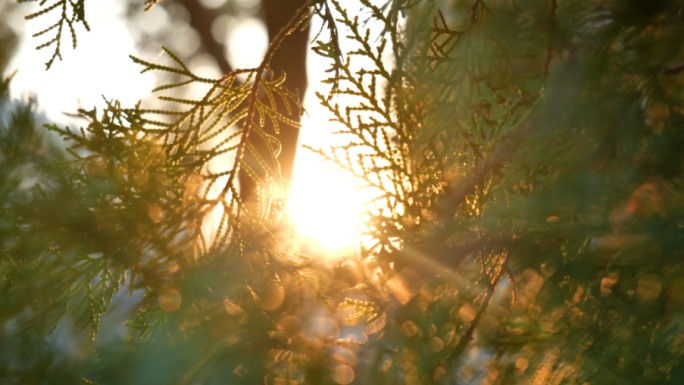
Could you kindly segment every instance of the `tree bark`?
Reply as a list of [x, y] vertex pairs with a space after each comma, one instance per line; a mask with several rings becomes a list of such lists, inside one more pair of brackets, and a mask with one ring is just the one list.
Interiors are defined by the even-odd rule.
[[[284, 71], [287, 76], [284, 84], [291, 92], [298, 93], [302, 102], [307, 86], [306, 65], [306, 56], [309, 35], [307, 27], [304, 31], [298, 30], [285, 39], [271, 61], [270, 67], [275, 78], [280, 77]], [[200, 36], [202, 44], [206, 51], [214, 57], [223, 73], [234, 71], [225, 57], [225, 43], [215, 39], [211, 32], [211, 26], [218, 16], [216, 12], [205, 8], [196, 0], [178, 0], [188, 11], [190, 15], [190, 23]], [[280, 133], [276, 134], [271, 121], [266, 118], [265, 132], [278, 138], [282, 145], [282, 149], [278, 159], [283, 180], [287, 183], [292, 177], [299, 133], [299, 129], [280, 123]], [[266, 17], [265, 19], [270, 42], [294, 15], [299, 8], [305, 4], [307, 0], [262, 0], [262, 6]], [[240, 193], [243, 200], [248, 200], [252, 198], [256, 189], [256, 184], [248, 174], [242, 168], [239, 174]], [[263, 139], [256, 134], [252, 134], [249, 139], [264, 160], [268, 161], [272, 158]], [[256, 158], [251, 152], [247, 150], [244, 160], [261, 178], [265, 175], [263, 168], [256, 162]], [[300, 121], [297, 109], [293, 108], [292, 114], [288, 114], [287, 109], [280, 99], [276, 98], [279, 113], [295, 121]], [[274, 169], [277, 165], [270, 163], [270, 167]]]
[[213, 23], [219, 16], [213, 11], [205, 8], [196, 0], [178, 0], [178, 2], [184, 6], [190, 15], [189, 23], [197, 32], [200, 36], [202, 45], [208, 53], [214, 57], [222, 73], [228, 73], [233, 70], [227, 60], [225, 54], [225, 49], [224, 42], [217, 41], [212, 34], [211, 28]]
[[[270, 67], [273, 72], [273, 76], [279, 78], [284, 71], [287, 76], [284, 84], [291, 92], [298, 93], [300, 100], [303, 100], [307, 85], [306, 66], [306, 56], [309, 35], [308, 27], [303, 31], [298, 30], [285, 39], [273, 57]], [[278, 138], [282, 145], [282, 150], [278, 158], [282, 177], [285, 182], [289, 182], [292, 178], [294, 162], [300, 129], [279, 123], [280, 133], [276, 134], [270, 120], [266, 118], [265, 132]], [[266, 17], [266, 23], [270, 42], [294, 15], [297, 10], [306, 3], [306, 0], [262, 0], [262, 4]], [[256, 188], [256, 183], [242, 170], [239, 175], [240, 193], [243, 200], [248, 200], [252, 198]], [[250, 140], [264, 159], [271, 159], [266, 146], [262, 139], [257, 135], [250, 135]], [[293, 108], [292, 114], [288, 114], [286, 107], [277, 97], [278, 112], [298, 122], [300, 121], [297, 109]], [[254, 164], [255, 159], [251, 153], [247, 152], [244, 160], [250, 165]], [[261, 175], [261, 167], [256, 164], [251, 168]]]

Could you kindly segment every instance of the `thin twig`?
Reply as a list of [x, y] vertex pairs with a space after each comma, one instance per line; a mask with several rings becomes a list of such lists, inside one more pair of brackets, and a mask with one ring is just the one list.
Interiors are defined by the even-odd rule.
[[[485, 295], [478, 311], [464, 334], [452, 351], [442, 362], [442, 366], [450, 365], [463, 353], [469, 342], [473, 339], [473, 335], [477, 327], [482, 316], [487, 309], [500, 280], [506, 272], [503, 267], [492, 282], [486, 281], [487, 288]], [[502, 263], [505, 267], [508, 257], [507, 255]]]
[[204, 47], [216, 60], [222, 73], [230, 73], [232, 69], [224, 54], [225, 46], [222, 42], [216, 40], [212, 34], [211, 27], [220, 14], [207, 9], [201, 4], [199, 0], [180, 0], [180, 3], [185, 7], [189, 14], [190, 18], [189, 23], [198, 33]]
[[515, 303], [517, 300], [517, 296], [516, 283], [514, 278], [513, 273], [509, 265], [508, 264], [504, 264], [504, 270], [505, 270], [511, 284], [512, 290], [512, 301]]
[[670, 66], [667, 67], [660, 72], [662, 74], [668, 75], [672, 75], [677, 74], [683, 70], [684, 70], [684, 62], [681, 62], [674, 65]]
[[476, 14], [478, 9], [479, 3], [480, 5], [481, 0], [475, 0], [475, 2], [471, 5], [470, 10], [471, 10], [470, 19], [470, 24], [472, 24], [476, 22], [477, 20]]
[[544, 68], [543, 77], [544, 79], [548, 76], [550, 63], [552, 58], [552, 54], [553, 36], [556, 23], [557, 0], [551, 0], [551, 6], [549, 18], [549, 39], [547, 47], [547, 56], [544, 64]]
[[502, 166], [514, 153], [532, 131], [535, 126], [535, 122], [531, 118], [527, 118], [522, 124], [520, 129], [502, 138], [494, 153], [483, 162], [480, 167], [465, 180], [447, 191], [438, 211], [445, 219], [453, 218], [456, 208], [465, 200], [467, 196], [475, 192], [478, 185], [494, 170]]
[[224, 199], [227, 192], [231, 190], [240, 167], [249, 135], [252, 127], [258, 99], [259, 90], [264, 72], [266, 72], [274, 54], [284, 39], [308, 16], [309, 8], [320, 0], [310, 0], [296, 12], [294, 16], [285, 27], [280, 30], [278, 34], [271, 43], [267, 52], [262, 62], [255, 72], [254, 82], [251, 88], [248, 112], [244, 122], [242, 136], [237, 149], [234, 164], [229, 177], [217, 201]]

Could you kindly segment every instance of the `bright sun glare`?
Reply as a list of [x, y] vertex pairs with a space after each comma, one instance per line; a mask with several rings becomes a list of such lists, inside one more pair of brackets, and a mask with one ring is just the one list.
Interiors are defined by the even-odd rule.
[[[358, 234], [359, 212], [364, 209], [365, 194], [358, 190], [358, 183], [342, 170], [331, 168], [335, 165], [321, 162], [319, 156], [304, 148], [299, 147], [294, 170], [293, 186], [290, 193], [293, 209], [293, 221], [297, 226], [298, 232], [316, 240], [326, 247], [332, 250], [338, 249], [358, 241], [354, 239]], [[324, 111], [316, 111], [320, 106], [310, 105], [311, 117], [303, 119], [304, 126], [299, 142], [316, 147], [329, 147], [333, 139], [331, 133], [334, 128], [327, 121]]]
[[[79, 45], [76, 51], [65, 49], [64, 61], [55, 63], [50, 71], [45, 72], [43, 62], [47, 60], [47, 52], [34, 50], [37, 40], [30, 38], [28, 32], [40, 29], [38, 23], [26, 23], [21, 16], [29, 12], [27, 7], [19, 7], [14, 12], [12, 26], [23, 34], [18, 53], [8, 70], [20, 69], [11, 84], [13, 97], [38, 95], [39, 105], [49, 120], [63, 124], [75, 124], [61, 113], [75, 111], [80, 103], [83, 107], [104, 106], [100, 93], [129, 105], [149, 96], [154, 85], [154, 78], [148, 73], [140, 76], [138, 67], [128, 59], [128, 55], [146, 55], [135, 47], [136, 32], [125, 27], [125, 8], [122, 1], [102, 0], [90, 8], [88, 16], [92, 31], [78, 33]], [[299, 146], [297, 154], [291, 192], [292, 218], [300, 234], [313, 239], [329, 250], [334, 251], [358, 243], [359, 212], [364, 211], [364, 202], [370, 197], [357, 189], [359, 185], [342, 170], [332, 169], [333, 165], [320, 162], [319, 156]], [[307, 60], [309, 84], [304, 103], [307, 113], [303, 118], [303, 127], [300, 134], [300, 144], [326, 149], [340, 141], [332, 132], [340, 128], [327, 121], [330, 113], [318, 104], [315, 92], [328, 92], [328, 86], [319, 82], [327, 76], [323, 71], [329, 64], [311, 52]], [[251, 18], [230, 26], [233, 41], [239, 41], [240, 52], [263, 54], [266, 50], [265, 29], [258, 19]], [[227, 52], [227, 57], [237, 66], [253, 59], [245, 57], [236, 61], [237, 52]], [[146, 30], [152, 28], [154, 21], [146, 19], [139, 27]], [[316, 31], [320, 28], [315, 19], [311, 30]], [[168, 18], [159, 17], [157, 23], [168, 22]], [[154, 17], [150, 14], [139, 17]]]

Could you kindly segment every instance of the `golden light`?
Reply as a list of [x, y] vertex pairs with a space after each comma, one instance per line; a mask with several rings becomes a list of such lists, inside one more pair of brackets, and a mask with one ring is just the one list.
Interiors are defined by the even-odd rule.
[[[290, 194], [293, 211], [292, 221], [296, 224], [298, 232], [319, 242], [331, 251], [356, 244], [360, 241], [358, 229], [361, 225], [360, 215], [365, 209], [364, 204], [369, 194], [359, 191], [360, 183], [343, 170], [335, 169], [333, 164], [321, 161], [320, 156], [304, 148], [299, 147], [295, 164], [293, 186]], [[331, 140], [330, 125], [326, 122], [321, 122], [325, 116], [321, 111], [315, 117], [306, 120], [300, 143], [308, 144], [314, 147], [329, 147]]]
[[[327, 95], [331, 86], [322, 82], [331, 75], [325, 72], [330, 63], [325, 59], [311, 52], [307, 57], [308, 79], [309, 86], [303, 103], [306, 113], [303, 117], [294, 169], [294, 173], [290, 195], [293, 208], [293, 220], [300, 234], [313, 238], [331, 251], [339, 251], [347, 247], [355, 247], [365, 240], [360, 237], [361, 217], [366, 210], [366, 202], [373, 198], [377, 192], [361, 189], [363, 185], [361, 181], [352, 177], [349, 172], [335, 168], [334, 164], [321, 161], [321, 157], [301, 145], [307, 145], [317, 149], [328, 150], [330, 146], [347, 144], [352, 138], [347, 135], [335, 135], [334, 133], [342, 128], [340, 124], [329, 121], [333, 114], [320, 105], [315, 92]], [[357, 101], [347, 95], [336, 95], [333, 102], [342, 105], [353, 104]], [[366, 58], [354, 57], [353, 68], [359, 68], [364, 65], [370, 66]], [[317, 18], [313, 18], [310, 31], [318, 32], [321, 27], [321, 21]], [[344, 52], [355, 49], [344, 38], [340, 43]], [[376, 34], [379, 30], [378, 26], [368, 25]], [[392, 65], [386, 62], [388, 69]]]
[[[127, 28], [125, 23], [126, 11], [125, 2], [103, 1], [88, 9], [88, 21], [92, 27], [90, 33], [77, 26], [78, 46], [76, 50], [72, 49], [68, 38], [62, 42], [63, 61], [57, 60], [49, 71], [45, 70], [45, 63], [52, 53], [51, 48], [36, 51], [35, 47], [44, 42], [38, 38], [32, 38], [31, 34], [39, 31], [45, 28], [49, 20], [24, 20], [24, 16], [37, 9], [37, 3], [25, 3], [14, 9], [8, 18], [11, 27], [21, 34], [17, 53], [8, 66], [6, 75], [18, 69], [10, 84], [12, 98], [37, 96], [39, 104], [39, 108], [50, 121], [62, 124], [74, 124], [74, 120], [64, 116], [63, 112], [74, 113], [80, 105], [89, 109], [95, 106], [102, 108], [105, 104], [102, 98], [103, 93], [108, 99], [117, 99], [125, 105], [133, 105], [139, 100], [148, 97], [154, 87], [154, 77], [151, 73], [140, 74], [140, 68], [130, 61], [128, 54], [140, 55], [140, 51], [135, 46], [135, 30]], [[157, 21], [152, 21], [147, 25], [155, 25]]]
[[[128, 58], [128, 54], [155, 59], [157, 53], [137, 47], [135, 42], [141, 32], [153, 32], [169, 26], [172, 20], [163, 8], [155, 7], [150, 13], [137, 15], [127, 29], [125, 8], [119, 1], [102, 1], [89, 10], [89, 23], [94, 26], [91, 32], [78, 31], [78, 49], [65, 48], [64, 61], [56, 62], [50, 71], [45, 71], [46, 52], [34, 50], [38, 41], [27, 34], [23, 34], [18, 53], [7, 70], [21, 69], [10, 84], [14, 98], [37, 94], [40, 107], [50, 121], [64, 125], [78, 125], [83, 123], [61, 114], [75, 112], [80, 105], [85, 108], [104, 107], [103, 94], [108, 98], [120, 100], [123, 105], [133, 105], [142, 99], [147, 107], [155, 108], [157, 94], [150, 93], [157, 81], [151, 73], [139, 74], [140, 68]], [[360, 213], [365, 210], [364, 203], [373, 196], [367, 191], [359, 191], [360, 183], [344, 171], [335, 169], [333, 164], [323, 163], [319, 156], [301, 147], [303, 143], [324, 150], [334, 144], [344, 143], [346, 139], [332, 134], [341, 127], [327, 121], [331, 114], [318, 103], [315, 92], [327, 93], [330, 87], [320, 82], [329, 76], [323, 71], [330, 65], [324, 59], [310, 52], [307, 59], [309, 86], [303, 103], [307, 113], [302, 118], [303, 127], [301, 131], [290, 194], [293, 217], [298, 233], [319, 243], [330, 252], [339, 252], [347, 247], [356, 247], [359, 243]], [[266, 49], [265, 28], [254, 19], [248, 18], [224, 27], [240, 45], [225, 53], [235, 67], [253, 66]], [[205, 54], [199, 54], [188, 64], [192, 70], [206, 77], [220, 77], [215, 63], [207, 59]], [[17, 8], [10, 18], [16, 31], [32, 31], [40, 28], [41, 23], [26, 23], [22, 17], [32, 10], [27, 6]], [[189, 54], [196, 51], [197, 42], [178, 37], [172, 49]], [[189, 87], [189, 98], [201, 97], [203, 91]], [[315, 18], [310, 29], [315, 33], [320, 29], [320, 20]], [[156, 209], [149, 213], [155, 221], [161, 218]], [[213, 224], [207, 224], [208, 233], [212, 232]], [[240, 0], [249, 6], [254, 0]], [[221, 212], [214, 214], [219, 219]]]

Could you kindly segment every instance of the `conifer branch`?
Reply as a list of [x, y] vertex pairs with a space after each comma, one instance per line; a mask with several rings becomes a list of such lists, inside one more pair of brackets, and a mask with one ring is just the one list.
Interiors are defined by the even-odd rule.
[[[463, 354], [465, 350], [472, 341], [474, 333], [479, 325], [481, 319], [483, 315], [488, 308], [495, 292], [501, 279], [506, 273], [505, 267], [507, 262], [508, 257], [506, 256], [500, 266], [500, 270], [491, 281], [486, 281], [486, 287], [482, 301], [473, 319], [455, 347], [452, 350], [446, 358], [442, 361], [441, 365], [451, 366]], [[487, 278], [485, 274], [484, 278]]]
[[[56, 59], [62, 60], [61, 47], [61, 42], [63, 33], [64, 25], [68, 26], [73, 48], [76, 49], [77, 45], [77, 39], [74, 27], [74, 23], [81, 23], [86, 30], [90, 32], [90, 28], [85, 18], [85, 0], [58, 0], [55, 3], [45, 6], [46, 1], [42, 1], [39, 5], [44, 8], [40, 10], [25, 16], [26, 21], [38, 18], [60, 8], [61, 12], [60, 19], [54, 24], [32, 35], [34, 37], [39, 37], [47, 34], [57, 29], [52, 39], [35, 47], [39, 50], [54, 45], [55, 49], [50, 59], [46, 64], [46, 70], [49, 70]], [[18, 0], [19, 3], [31, 1], [34, 0]]]
[[546, 51], [547, 51], [547, 54], [543, 69], [543, 78], [545, 79], [548, 75], [549, 71], [549, 67], [552, 59], [553, 43], [553, 36], [555, 28], [556, 20], [557, 0], [551, 0], [550, 12], [549, 17], [549, 39]]
[[288, 24], [279, 32], [271, 43], [259, 67], [254, 72], [253, 85], [252, 83], [247, 111], [242, 130], [242, 135], [236, 153], [235, 161], [228, 180], [221, 191], [218, 201], [223, 200], [227, 193], [232, 189], [240, 167], [249, 135], [254, 124], [255, 115], [257, 107], [259, 88], [262, 83], [262, 79], [275, 52], [278, 48], [283, 40], [305, 20], [309, 15], [311, 6], [320, 2], [319, 0], [310, 0], [298, 10]]

